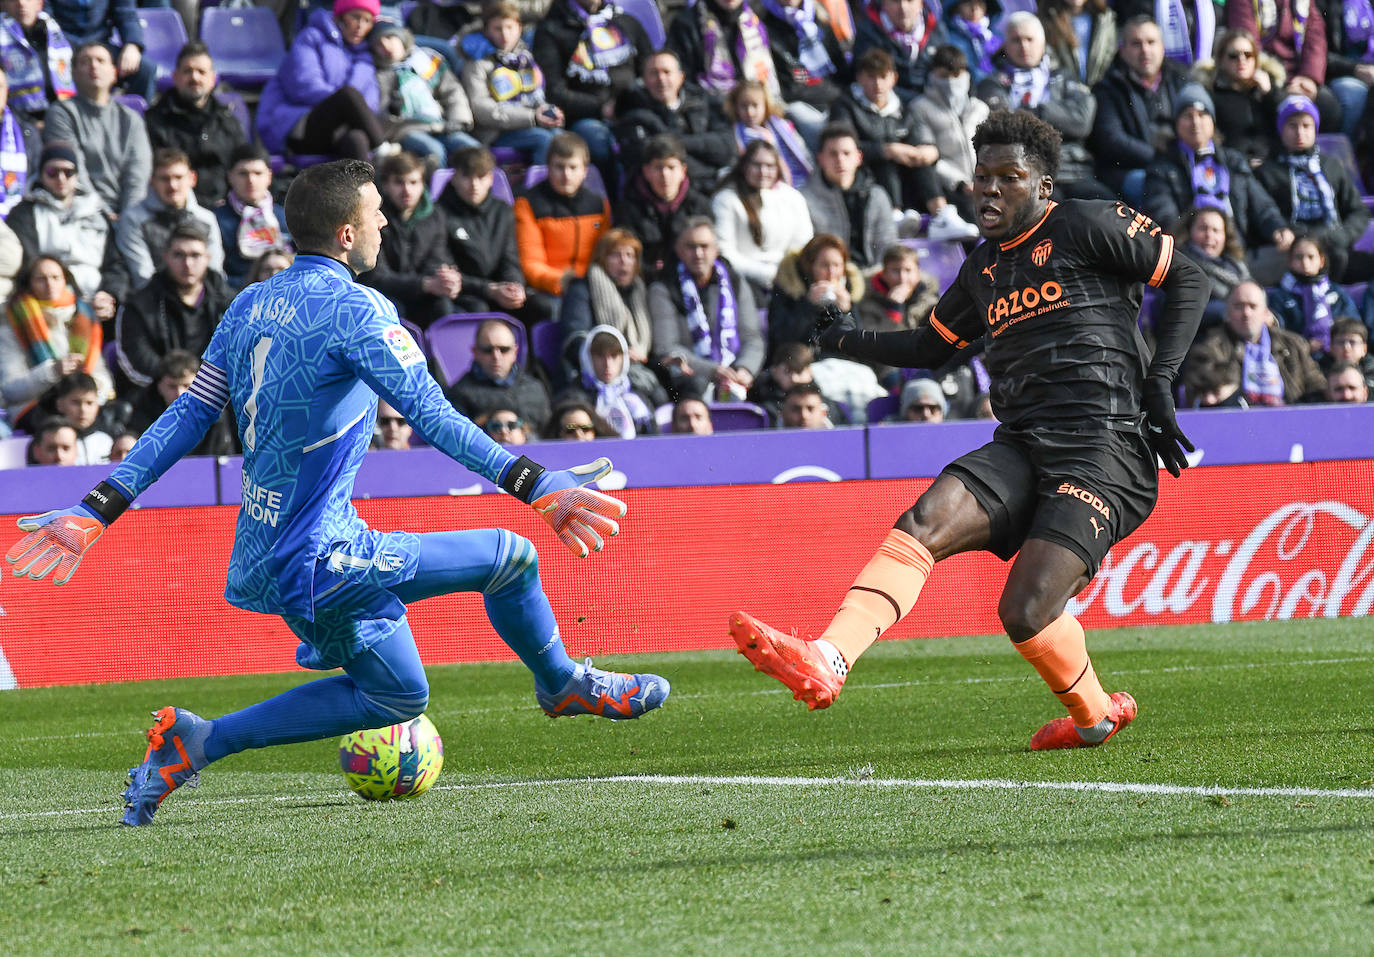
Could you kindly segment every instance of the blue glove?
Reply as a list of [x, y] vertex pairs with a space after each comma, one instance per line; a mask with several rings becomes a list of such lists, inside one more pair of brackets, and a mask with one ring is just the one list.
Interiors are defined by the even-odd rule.
[[85, 504], [20, 518], [17, 522], [20, 529], [29, 532], [6, 553], [6, 561], [14, 565], [14, 576], [26, 575], [39, 581], [56, 568], [53, 584], [62, 585], [71, 579], [85, 554], [95, 544], [107, 525]]
[[590, 551], [600, 551], [604, 546], [604, 538], [618, 534], [619, 528], [617, 520], [625, 515], [627, 507], [624, 503], [597, 490], [584, 487], [611, 472], [612, 464], [608, 458], [602, 457], [589, 464], [559, 471], [546, 471], [538, 477], [528, 501], [544, 518], [564, 545], [580, 557], [586, 557]]

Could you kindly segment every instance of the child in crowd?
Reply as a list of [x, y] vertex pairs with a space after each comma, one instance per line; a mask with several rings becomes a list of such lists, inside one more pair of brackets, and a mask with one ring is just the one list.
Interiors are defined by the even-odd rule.
[[[156, 420], [179, 396], [188, 391], [201, 365], [200, 359], [190, 352], [174, 349], [165, 354], [158, 362], [153, 381], [132, 396], [132, 407], [121, 429], [137, 435], [147, 430]], [[202, 440], [189, 455], [232, 455], [241, 452], [232, 411], [226, 407], [220, 418], [210, 428]]]
[[742, 153], [750, 141], [761, 139], [771, 143], [783, 157], [787, 183], [799, 189], [814, 171], [815, 165], [813, 156], [792, 122], [785, 118], [781, 105], [774, 99], [767, 86], [757, 80], [742, 80], [731, 89], [725, 102], [725, 111], [733, 126], [738, 149]]
[[273, 175], [268, 152], [258, 144], [246, 144], [237, 148], [230, 156], [228, 175], [229, 191], [226, 202], [214, 209], [223, 245], [225, 275], [233, 289], [238, 290], [247, 284], [255, 263], [269, 252], [290, 250], [291, 238], [286, 226], [284, 207], [274, 201], [271, 190]]
[[584, 276], [600, 235], [611, 226], [609, 201], [585, 186], [590, 154], [586, 142], [574, 133], [561, 133], [550, 144], [548, 154], [548, 177], [516, 200], [514, 210], [517, 246], [527, 283], [535, 290], [547, 296], [561, 296], [565, 275]]
[[[932, 279], [921, 274], [917, 251], [904, 245], [892, 245], [883, 255], [881, 270], [869, 278], [867, 294], [857, 303], [855, 312], [861, 328], [881, 332], [914, 329], [927, 321], [940, 296], [940, 291]], [[874, 370], [884, 388], [893, 389], [900, 378], [897, 369], [878, 364]]]
[[98, 423], [102, 407], [99, 389], [95, 380], [89, 373], [77, 371], [64, 376], [54, 389], [55, 406], [57, 413], [77, 430], [76, 464], [87, 465], [107, 463], [114, 439]]
[[376, 25], [369, 35], [377, 76], [381, 119], [387, 124], [386, 140], [400, 143], [401, 148], [422, 157], [435, 167], [448, 165], [448, 156], [458, 149], [478, 144], [467, 131], [473, 129], [473, 112], [461, 84], [449, 68], [443, 56], [430, 48], [417, 46], [410, 31], [398, 25], [383, 22]]
[[1278, 288], [1269, 292], [1269, 307], [1283, 327], [1306, 338], [1314, 358], [1330, 351], [1332, 325], [1337, 317], [1357, 315], [1357, 306], [1342, 288], [1330, 280], [1328, 259], [1323, 244], [1313, 237], [1305, 236], [1295, 240], [1288, 251], [1288, 270], [1282, 277]]
[[1348, 316], [1336, 319], [1331, 328], [1331, 343], [1330, 350], [1319, 362], [1324, 372], [1329, 372], [1331, 368], [1341, 364], [1352, 364], [1360, 369], [1369, 385], [1374, 389], [1374, 357], [1369, 354], [1368, 345], [1369, 331], [1358, 318]]
[[948, 34], [948, 42], [962, 50], [967, 58], [974, 86], [994, 71], [992, 56], [1002, 47], [1001, 27], [995, 35], [991, 26], [991, 20], [1001, 14], [1001, 4], [996, 0], [957, 0], [947, 6], [944, 17], [944, 25]]
[[462, 81], [472, 108], [476, 136], [491, 146], [519, 150], [532, 164], [546, 164], [549, 143], [565, 123], [561, 109], [547, 102], [543, 74], [522, 38], [522, 25], [518, 6], [509, 0], [495, 0], [483, 6], [481, 35], [489, 42], [489, 51], [470, 60], [463, 69]]
[[565, 397], [584, 397], [592, 404], [596, 413], [613, 427], [618, 436], [626, 439], [657, 432], [652, 410], [668, 398], [654, 375], [647, 367], [629, 361], [627, 355], [628, 348], [624, 336], [614, 326], [595, 326], [583, 341], [580, 356], [580, 388], [570, 389]]

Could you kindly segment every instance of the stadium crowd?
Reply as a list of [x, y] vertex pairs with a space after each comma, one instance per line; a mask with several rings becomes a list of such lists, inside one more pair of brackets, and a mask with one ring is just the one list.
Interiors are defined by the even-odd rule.
[[[114, 462], [195, 376], [199, 356], [234, 293], [290, 265], [294, 249], [280, 198], [296, 169], [341, 156], [373, 161], [388, 223], [377, 268], [360, 278], [394, 300], [454, 405], [503, 444], [711, 431], [722, 407], [758, 425], [816, 429], [880, 418], [920, 422], [989, 416], [986, 373], [976, 353], [938, 370], [899, 370], [814, 352], [806, 342], [817, 317], [833, 304], [876, 331], [925, 323], [958, 262], [975, 241], [971, 134], [990, 110], [1031, 110], [1064, 137], [1055, 199], [1122, 199], [1169, 229], [1211, 280], [1211, 302], [1178, 386], [1183, 405], [1237, 407], [1368, 401], [1374, 366], [1367, 344], [1374, 325], [1374, 240], [1363, 182], [1374, 182], [1374, 11], [1369, 0], [1026, 0], [856, 0], [692, 0], [685, 6], [579, 0], [492, 0], [482, 5], [335, 0], [331, 6], [270, 5], [267, 28], [283, 30], [283, 52], [266, 84], [222, 82], [208, 36], [170, 51], [150, 51], [133, 0], [0, 0], [0, 298], [0, 435], [28, 436], [24, 460], [38, 465]], [[411, 428], [384, 402], [377, 413], [376, 447], [408, 448]], [[232, 455], [239, 441], [230, 409], [197, 451]], [[194, 38], [201, 13], [195, 0], [171, 4]], [[1162, 302], [1147, 293], [1139, 319], [1146, 343]]]

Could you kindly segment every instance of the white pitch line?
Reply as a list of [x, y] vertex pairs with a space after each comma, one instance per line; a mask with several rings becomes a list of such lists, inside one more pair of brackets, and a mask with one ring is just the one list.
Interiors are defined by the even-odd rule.
[[[568, 786], [640, 785], [683, 786], [736, 786], [782, 788], [818, 788], [835, 787], [959, 791], [1060, 791], [1151, 796], [1374, 799], [1374, 789], [1354, 788], [1327, 789], [1298, 787], [1230, 787], [1096, 781], [1020, 781], [1008, 779], [970, 779], [876, 778], [731, 775], [719, 776], [671, 775], [615, 775], [603, 777], [534, 779], [500, 782], [477, 782], [436, 785], [431, 790], [465, 792]], [[347, 792], [333, 791], [274, 796], [194, 800], [179, 805], [187, 809], [247, 804], [286, 803], [348, 797]], [[0, 814], [0, 820], [7, 820], [118, 813], [118, 806]]]

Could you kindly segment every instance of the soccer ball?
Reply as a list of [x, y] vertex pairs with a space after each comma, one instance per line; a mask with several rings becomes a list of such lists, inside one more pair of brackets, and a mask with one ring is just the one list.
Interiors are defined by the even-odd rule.
[[343, 737], [340, 742], [339, 758], [345, 779], [354, 792], [369, 800], [385, 800], [418, 796], [430, 788], [441, 771], [443, 763], [443, 745], [436, 728], [427, 716], [423, 714], [408, 721], [385, 728], [357, 731]]

